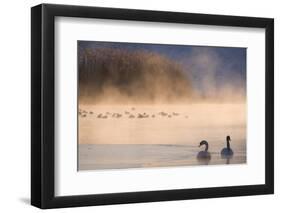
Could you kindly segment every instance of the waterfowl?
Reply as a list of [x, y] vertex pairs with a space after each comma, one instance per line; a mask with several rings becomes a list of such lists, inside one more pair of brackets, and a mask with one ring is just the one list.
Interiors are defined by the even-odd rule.
[[207, 141], [204, 140], [200, 142], [199, 147], [202, 147], [200, 146], [205, 145], [205, 149], [204, 151], [200, 151], [197, 155], [197, 159], [201, 160], [199, 159], [209, 160], [211, 157], [210, 153], [208, 152], [208, 148], [209, 146]]
[[144, 116], [143, 115], [139, 113], [138, 116], [138, 118], [144, 118]]
[[232, 157], [234, 153], [233, 152], [231, 148], [230, 147], [230, 143], [231, 139], [230, 136], [228, 136], [226, 137], [227, 147], [223, 148], [221, 152], [221, 156], [224, 157]]
[[167, 116], [168, 114], [169, 113], [162, 112], [158, 113], [163, 116]]

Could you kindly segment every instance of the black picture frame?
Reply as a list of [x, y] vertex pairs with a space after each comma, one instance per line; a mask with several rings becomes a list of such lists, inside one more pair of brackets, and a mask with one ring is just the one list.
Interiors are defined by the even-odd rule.
[[[274, 20], [270, 18], [265, 18], [230, 16], [186, 13], [155, 11], [123, 9], [119, 9], [96, 7], [42, 4], [31, 8], [31, 124], [31, 204], [42, 209], [51, 208], [69, 207], [114, 204], [164, 201], [175, 200], [237, 196], [268, 194], [274, 193]], [[55, 134], [55, 116], [54, 53], [55, 48], [54, 39], [54, 21], [57, 16], [68, 17], [93, 18], [123, 20], [154, 22], [191, 24], [244, 27], [257, 28], [264, 28], [266, 33], [265, 62], [266, 107], [265, 150], [265, 184], [257, 185], [235, 186], [231, 186], [207, 188], [152, 191], [121, 193], [65, 196], [56, 197], [54, 194], [55, 184], [54, 156], [55, 150], [54, 142]]]

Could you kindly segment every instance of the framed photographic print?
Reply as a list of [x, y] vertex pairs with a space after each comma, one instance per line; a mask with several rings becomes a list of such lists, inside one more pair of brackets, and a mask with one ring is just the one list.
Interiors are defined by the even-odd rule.
[[162, 201], [248, 195], [271, 194], [274, 189], [274, 20], [269, 18], [261, 18], [122, 9], [44, 4], [31, 8], [31, 37], [32, 41], [31, 86], [32, 91], [31, 188], [31, 204], [41, 208], [51, 208]]

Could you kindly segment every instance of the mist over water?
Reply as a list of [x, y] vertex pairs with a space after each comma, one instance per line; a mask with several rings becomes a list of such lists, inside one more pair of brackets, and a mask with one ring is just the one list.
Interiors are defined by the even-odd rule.
[[79, 91], [79, 102], [85, 104], [168, 104], [178, 104], [196, 102], [244, 102], [246, 94], [246, 82], [245, 65], [240, 65], [239, 62], [234, 63], [228, 58], [224, 60], [212, 48], [196, 47], [190, 48], [189, 53], [176, 58], [160, 52], [152, 51], [142, 48], [129, 49], [123, 48], [114, 48], [109, 46], [92, 48], [81, 46], [78, 49]]
[[100, 48], [93, 50], [89, 49], [81, 50], [79, 64], [79, 99], [82, 103], [103, 104], [119, 104], [134, 103], [139, 104], [172, 102], [177, 103], [182, 101], [186, 102], [192, 98], [193, 91], [188, 74], [184, 72], [182, 67], [177, 63], [161, 55], [149, 52], [141, 51], [131, 51], [109, 48]]

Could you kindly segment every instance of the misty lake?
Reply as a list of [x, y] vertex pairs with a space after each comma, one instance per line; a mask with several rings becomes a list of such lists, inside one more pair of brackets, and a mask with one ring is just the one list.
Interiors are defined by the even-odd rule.
[[[200, 165], [235, 164], [246, 163], [246, 106], [244, 103], [230, 104], [198, 104], [178, 105], [149, 105], [151, 106], [139, 105], [135, 106], [129, 105], [112, 106], [88, 105], [79, 105], [79, 127], [78, 136], [79, 140], [78, 149], [78, 170], [115, 169], [158, 167]], [[198, 152], [204, 149], [198, 146], [201, 140], [208, 141], [211, 160], [198, 161], [196, 157]], [[220, 153], [221, 149], [226, 147], [226, 136], [231, 135], [231, 147], [234, 152], [234, 156], [230, 159], [221, 158]]]

